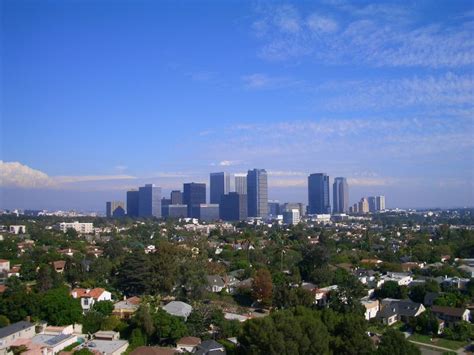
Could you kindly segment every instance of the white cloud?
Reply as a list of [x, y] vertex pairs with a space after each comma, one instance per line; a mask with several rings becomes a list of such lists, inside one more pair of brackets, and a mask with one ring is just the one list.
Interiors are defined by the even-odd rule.
[[286, 77], [275, 77], [271, 76], [261, 73], [254, 73], [241, 77], [244, 83], [244, 87], [248, 89], [275, 89], [299, 85], [303, 83], [302, 81], [296, 80]]
[[18, 162], [4, 162], [0, 160], [0, 186], [7, 187], [16, 187], [37, 188], [54, 186], [54, 181], [45, 173], [22, 164]]
[[[466, 18], [444, 23], [418, 24], [412, 21], [416, 16], [405, 8], [396, 5], [384, 6], [375, 4], [367, 6], [344, 5], [333, 7], [335, 12], [350, 11], [350, 15], [342, 14], [346, 19], [349, 15], [348, 21], [340, 24], [333, 19], [319, 13], [300, 15], [295, 7], [283, 11], [279, 6], [266, 8], [264, 14], [253, 23], [259, 23], [258, 37], [264, 42], [260, 52], [261, 57], [271, 60], [284, 60], [307, 56], [312, 56], [322, 62], [331, 64], [354, 63], [363, 63], [378, 66], [409, 67], [415, 66], [436, 68], [445, 67], [461, 67], [474, 64], [474, 36], [472, 36], [472, 23], [470, 18]], [[281, 21], [274, 20], [282, 17], [282, 12], [286, 14]]]
[[218, 165], [221, 166], [225, 167], [238, 165], [242, 162], [238, 160], [222, 160], [224, 161], [220, 161]]
[[328, 17], [325, 17], [317, 14], [313, 14], [309, 16], [307, 20], [307, 24], [310, 30], [316, 33], [332, 33], [337, 31], [339, 27], [337, 22], [332, 19]]

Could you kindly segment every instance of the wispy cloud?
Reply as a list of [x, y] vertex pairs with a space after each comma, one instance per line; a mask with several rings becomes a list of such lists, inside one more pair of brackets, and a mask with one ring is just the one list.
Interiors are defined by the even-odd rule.
[[301, 80], [297, 80], [286, 77], [277, 77], [271, 76], [261, 73], [255, 73], [243, 76], [242, 79], [244, 83], [244, 87], [248, 89], [275, 89], [293, 87], [305, 83]]
[[305, 56], [310, 56], [324, 63], [336, 64], [349, 63], [370, 64], [376, 66], [409, 67], [415, 66], [436, 68], [443, 67], [459, 67], [474, 64], [474, 36], [472, 36], [472, 21], [468, 18], [454, 22], [423, 24], [418, 24], [413, 21], [400, 21], [408, 18], [409, 13], [405, 8], [395, 5], [379, 5], [361, 6], [344, 4], [334, 6], [332, 12], [351, 10], [349, 20], [338, 21], [328, 16], [323, 12], [303, 13], [295, 6], [274, 6], [265, 8], [264, 15], [260, 15], [252, 27], [263, 44], [260, 51], [261, 57], [272, 60], [283, 60]]

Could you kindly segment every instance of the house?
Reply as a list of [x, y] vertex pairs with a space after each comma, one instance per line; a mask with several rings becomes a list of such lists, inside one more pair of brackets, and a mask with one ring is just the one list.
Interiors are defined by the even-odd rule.
[[34, 355], [38, 354], [47, 355], [53, 355], [57, 354], [62, 350], [67, 347], [77, 342], [77, 336], [73, 334], [57, 333], [59, 334], [38, 334], [31, 338], [21, 338], [16, 340], [11, 346], [24, 346], [28, 349], [26, 352], [22, 352], [22, 354], [27, 355]]
[[363, 259], [359, 262], [362, 264], [377, 265], [382, 263], [384, 261], [377, 259]]
[[87, 341], [79, 346], [77, 349], [78, 350], [86, 348], [94, 354], [113, 355], [120, 355], [126, 352], [129, 345], [128, 341], [124, 340], [105, 340], [94, 339]]
[[21, 338], [30, 339], [35, 336], [35, 325], [29, 322], [25, 321], [21, 321], [2, 328], [0, 328], [0, 354], [6, 353], [5, 349], [9, 347], [17, 340]]
[[194, 352], [195, 355], [225, 355], [226, 353], [224, 346], [217, 342], [213, 340], [206, 340], [197, 346], [195, 351]]
[[59, 261], [54, 261], [51, 263], [53, 267], [54, 270], [58, 273], [64, 273], [66, 262], [67, 261], [61, 260], [57, 260]]
[[130, 319], [134, 313], [135, 313], [138, 308], [141, 301], [141, 299], [140, 298], [135, 296], [130, 298], [119, 301], [114, 304], [114, 309], [112, 313], [114, 315], [120, 318], [121, 319]]
[[208, 275], [207, 278], [207, 285], [208, 283], [207, 289], [212, 292], [216, 293], [220, 292], [224, 289], [225, 285], [224, 281], [220, 275]]
[[71, 291], [71, 296], [74, 298], [80, 298], [82, 308], [84, 312], [90, 310], [95, 302], [106, 301], [111, 301], [112, 297], [111, 293], [102, 288], [86, 289], [80, 288], [76, 288]]
[[10, 264], [9, 260], [4, 259], [0, 259], [0, 272], [9, 271], [10, 269]]
[[319, 306], [326, 306], [328, 301], [329, 295], [329, 293], [338, 289], [338, 285], [332, 285], [327, 287], [321, 288], [317, 288], [311, 291], [314, 294], [315, 298], [315, 303]]
[[380, 309], [377, 313], [376, 317], [384, 324], [389, 326], [393, 324], [398, 321], [407, 322], [411, 319], [418, 316], [426, 310], [424, 306], [420, 303], [416, 303], [409, 300], [403, 300], [386, 298], [381, 301]]
[[9, 233], [16, 234], [25, 234], [26, 232], [26, 226], [24, 225], [10, 225], [9, 228]]
[[438, 277], [434, 279], [440, 284], [445, 286], [452, 287], [462, 290], [466, 288], [467, 283], [471, 280], [467, 278], [451, 277]]
[[474, 276], [474, 266], [470, 265], [462, 265], [458, 267], [458, 269], [463, 271], [468, 274], [470, 278], [473, 278]]
[[192, 353], [198, 345], [202, 343], [200, 338], [188, 336], [189, 337], [184, 337], [180, 339], [176, 342], [176, 348], [181, 351]]
[[161, 308], [169, 314], [174, 316], [181, 317], [186, 321], [189, 315], [191, 314], [192, 310], [192, 306], [186, 303], [179, 301], [171, 301], [166, 305]]
[[463, 308], [459, 308], [440, 306], [433, 305], [431, 308], [432, 313], [440, 319], [445, 321], [448, 325], [462, 321], [470, 322], [470, 310]]
[[366, 297], [365, 297], [361, 299], [361, 304], [364, 306], [365, 310], [365, 319], [368, 320], [375, 318], [380, 308], [380, 305], [378, 300], [371, 300]]
[[384, 282], [391, 281], [398, 282], [396, 283], [400, 286], [407, 286], [413, 281], [413, 277], [410, 273], [406, 273], [388, 272], [387, 274], [382, 276], [382, 278]]

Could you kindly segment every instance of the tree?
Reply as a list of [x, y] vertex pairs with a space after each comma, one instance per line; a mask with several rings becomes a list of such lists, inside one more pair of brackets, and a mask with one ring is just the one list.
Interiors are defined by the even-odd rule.
[[140, 346], [145, 346], [147, 342], [146, 337], [139, 328], [134, 328], [131, 333], [129, 341], [129, 346], [132, 350]]
[[256, 273], [252, 285], [252, 295], [255, 300], [262, 303], [262, 305], [266, 306], [270, 306], [272, 301], [272, 293], [273, 285], [271, 275], [268, 269], [259, 269]]
[[415, 330], [416, 332], [428, 335], [434, 335], [438, 334], [439, 325], [437, 317], [429, 310], [428, 310], [419, 315], [418, 317], [410, 319], [409, 323], [411, 328]]
[[85, 333], [93, 334], [94, 333], [100, 330], [102, 323], [103, 322], [105, 318], [103, 314], [94, 310], [89, 310], [84, 316], [82, 321], [83, 331]]
[[401, 332], [392, 328], [388, 328], [382, 336], [376, 352], [377, 355], [417, 355], [421, 354], [420, 350], [413, 344], [409, 342]]
[[148, 304], [142, 303], [139, 307], [135, 313], [134, 317], [132, 319], [132, 323], [135, 327], [140, 328], [147, 337], [150, 337], [155, 331], [155, 327], [150, 308]]
[[153, 319], [154, 323], [156, 338], [161, 342], [165, 341], [173, 343], [178, 339], [188, 334], [188, 331], [183, 319], [179, 317], [177, 317], [170, 315], [160, 308], [154, 315]]
[[53, 269], [51, 265], [47, 264], [43, 264], [40, 268], [38, 272], [36, 286], [39, 292], [45, 292], [53, 288], [61, 286], [62, 281], [60, 275]]
[[114, 303], [111, 301], [98, 301], [100, 302], [95, 302], [92, 308], [95, 311], [100, 313], [104, 316], [110, 316], [112, 313], [114, 309]]
[[399, 286], [397, 282], [395, 281], [388, 281], [383, 284], [381, 288], [375, 291], [375, 296], [378, 298], [389, 298], [402, 299], [406, 298], [406, 288]]
[[274, 312], [268, 317], [250, 320], [244, 323], [242, 331], [238, 338], [241, 345], [239, 351], [243, 354], [329, 354], [329, 335], [326, 328], [319, 318], [316, 312], [303, 307], [298, 307], [293, 310], [287, 310]]
[[128, 296], [140, 295], [149, 293], [150, 289], [150, 280], [152, 272], [149, 257], [142, 251], [127, 255], [119, 269], [118, 281], [117, 286]]
[[65, 286], [60, 288], [52, 289], [46, 292], [41, 299], [40, 306], [41, 310], [40, 314], [42, 318], [52, 325], [66, 325], [78, 322], [82, 314], [82, 310], [79, 299], [75, 299], [71, 297], [67, 288]]
[[0, 328], [7, 326], [10, 324], [10, 320], [5, 316], [4, 315], [0, 315]]

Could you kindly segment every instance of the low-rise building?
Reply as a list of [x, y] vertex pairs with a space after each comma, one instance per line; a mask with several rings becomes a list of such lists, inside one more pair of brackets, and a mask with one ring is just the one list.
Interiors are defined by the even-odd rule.
[[121, 301], [116, 302], [114, 305], [114, 309], [112, 314], [120, 318], [121, 319], [130, 319], [136, 311], [138, 308], [141, 301], [139, 297], [130, 297], [132, 298], [125, 299]]
[[74, 222], [62, 222], [57, 225], [57, 228], [61, 231], [65, 233], [68, 229], [72, 229], [76, 231], [77, 233], [82, 234], [86, 234], [93, 233], [94, 231], [93, 223], [85, 223], [76, 221]]
[[201, 342], [200, 338], [188, 336], [189, 337], [184, 337], [180, 339], [176, 342], [176, 348], [180, 351], [192, 353]]
[[35, 325], [29, 322], [25, 321], [19, 321], [21, 322], [14, 323], [6, 327], [0, 328], [0, 354], [6, 354], [6, 349], [12, 345], [15, 341], [22, 338], [27, 339], [32, 339], [35, 335]]
[[432, 313], [440, 319], [445, 321], [448, 325], [462, 321], [470, 322], [470, 311], [465, 308], [458, 308], [441, 306], [433, 305], [431, 308]]
[[111, 293], [102, 288], [87, 289], [81, 288], [76, 288], [71, 291], [71, 296], [74, 298], [79, 298], [81, 301], [81, 305], [84, 312], [88, 311], [93, 307], [94, 303], [102, 301], [111, 301], [112, 297]]
[[171, 315], [184, 318], [185, 322], [186, 321], [192, 311], [192, 306], [186, 303], [179, 301], [172, 301], [162, 307], [164, 311]]

